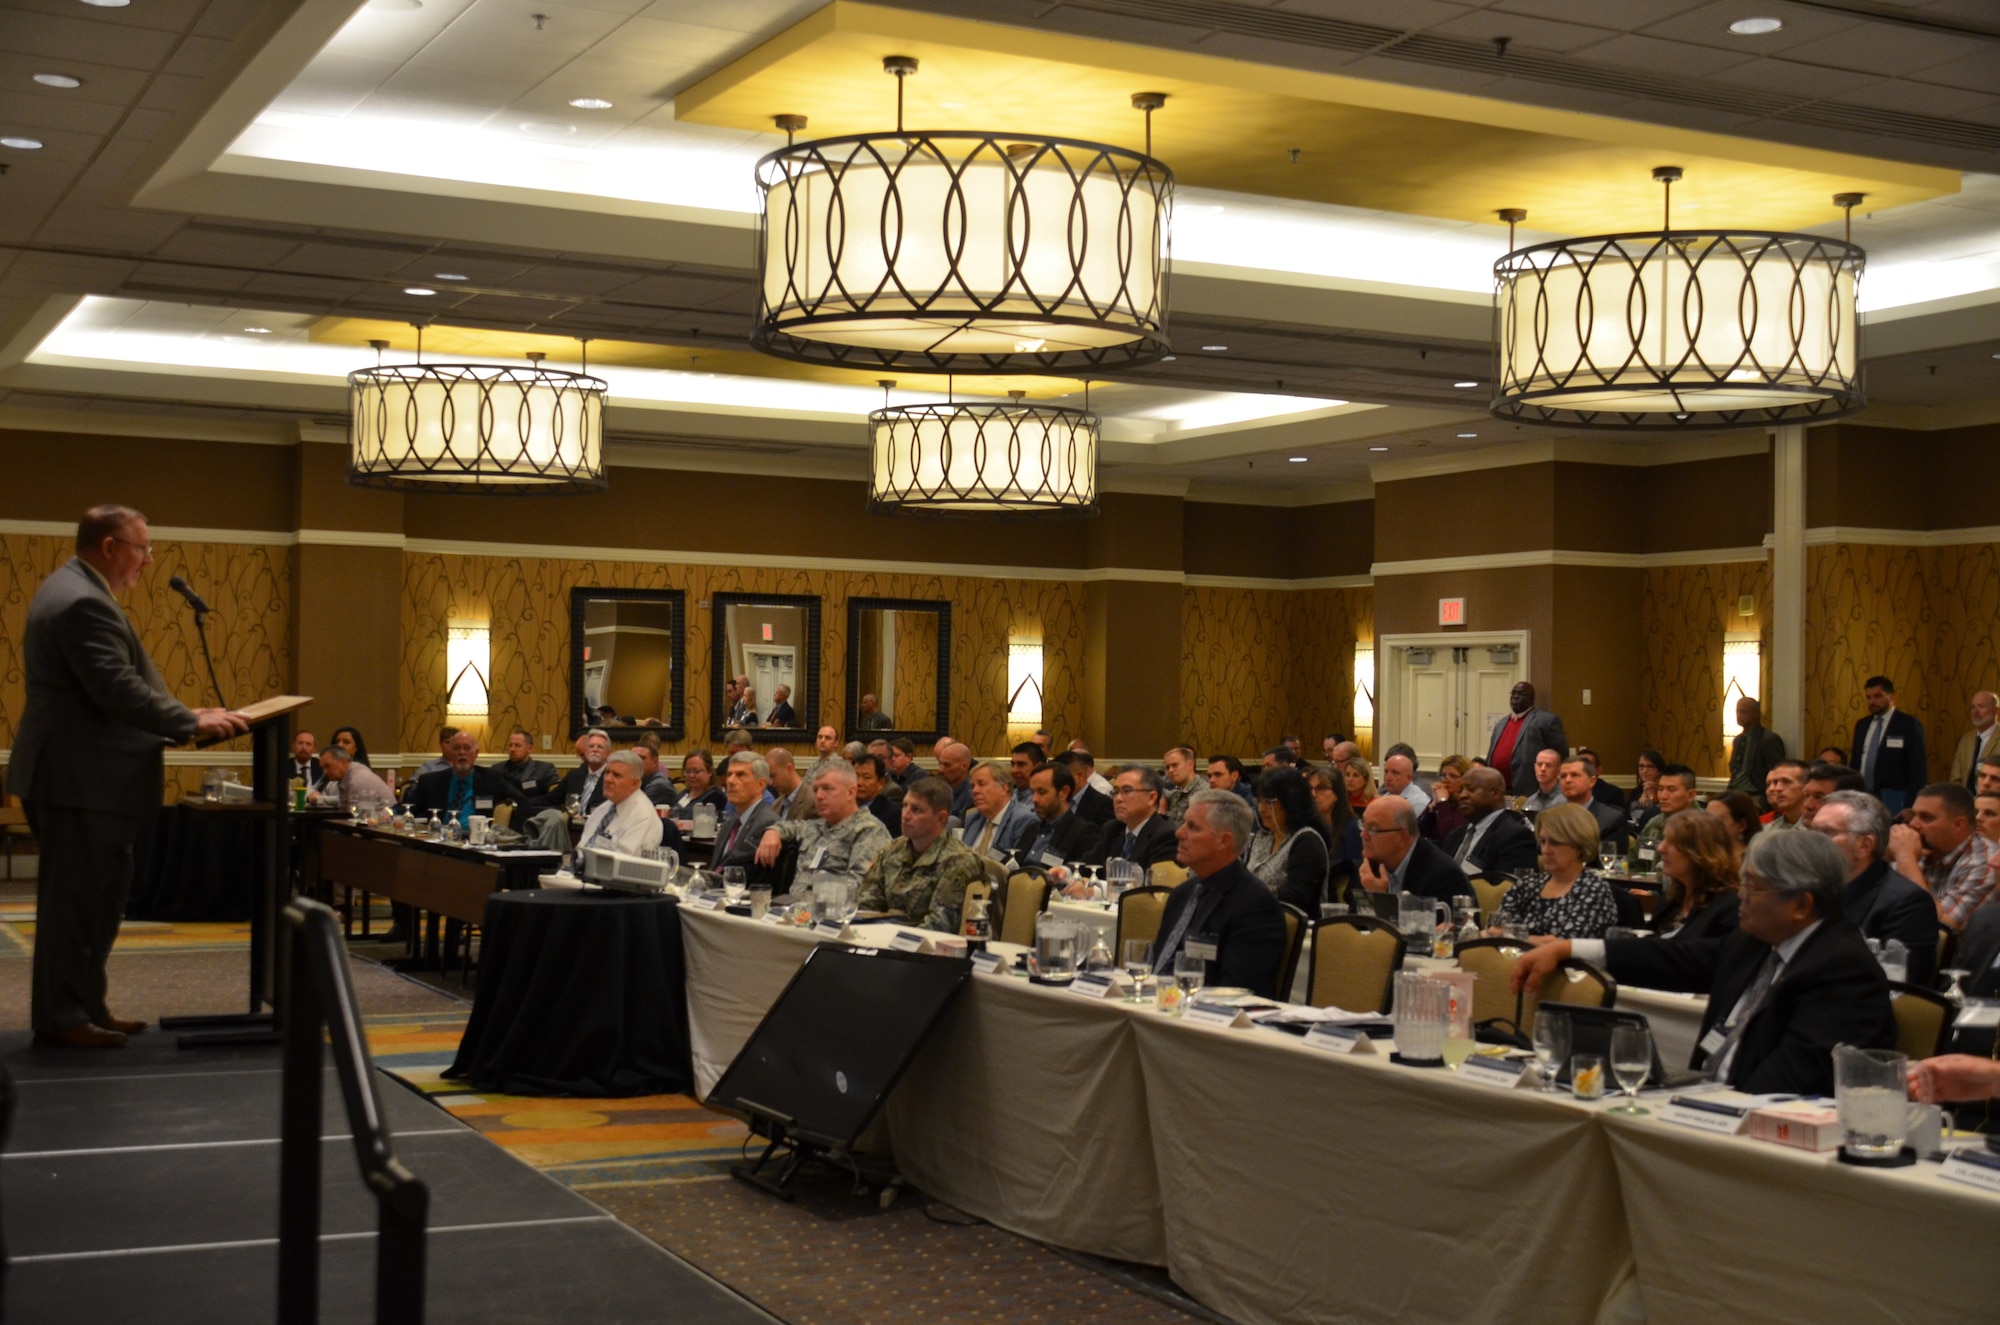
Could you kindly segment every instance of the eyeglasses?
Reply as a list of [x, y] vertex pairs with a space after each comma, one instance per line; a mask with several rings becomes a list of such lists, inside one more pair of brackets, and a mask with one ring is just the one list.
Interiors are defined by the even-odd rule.
[[1147, 788], [1141, 785], [1113, 785], [1113, 795], [1133, 795], [1150, 794]]
[[1375, 837], [1405, 833], [1410, 831], [1394, 827], [1382, 828], [1362, 823], [1360, 831], [1365, 836]]
[[113, 541], [135, 549], [140, 552], [142, 558], [151, 559], [153, 552], [151, 543], [143, 544], [135, 543], [129, 540], [113, 536]]

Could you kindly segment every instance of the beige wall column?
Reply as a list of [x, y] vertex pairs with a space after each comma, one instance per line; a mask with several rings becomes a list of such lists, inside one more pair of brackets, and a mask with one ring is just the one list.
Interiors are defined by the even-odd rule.
[[1805, 426], [1788, 425], [1773, 430], [1773, 491], [1772, 616], [1769, 703], [1765, 721], [1784, 739], [1787, 749], [1802, 758], [1808, 754], [1804, 720], [1804, 650], [1806, 615], [1805, 593], [1806, 463]]
[[[1086, 566], [1106, 576], [1085, 583], [1082, 739], [1098, 759], [1154, 758], [1181, 741], [1183, 503], [1178, 497], [1103, 493], [1100, 516], [1084, 527]], [[1076, 733], [1053, 732], [1064, 745]]]
[[294, 551], [294, 592], [291, 607], [291, 653], [296, 693], [314, 696], [316, 702], [298, 719], [325, 747], [335, 727], [351, 724], [361, 732], [373, 757], [385, 757], [400, 749], [399, 668], [402, 656], [401, 609], [403, 589], [402, 496], [348, 486], [344, 446], [304, 441], [298, 445], [297, 544]]

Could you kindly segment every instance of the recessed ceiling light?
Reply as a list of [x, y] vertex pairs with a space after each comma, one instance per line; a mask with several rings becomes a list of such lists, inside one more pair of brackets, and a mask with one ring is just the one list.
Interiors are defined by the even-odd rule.
[[131, 0], [83, 0], [81, 2], [94, 7], [109, 8], [122, 8], [130, 4]]
[[38, 73], [33, 75], [33, 81], [44, 86], [63, 89], [74, 89], [82, 86], [82, 80], [71, 75], [55, 73]]
[[409, 12], [418, 10], [422, 8], [422, 0], [369, 0], [367, 8], [378, 11], [391, 12]]
[[1229, 346], [1221, 344], [1213, 344], [1200, 347], [1205, 352], [1224, 352], [1228, 350]]
[[431, 289], [422, 287], [409, 287], [404, 289], [403, 293], [412, 296], [426, 297], [435, 295], [435, 291]]
[[[1177, 361], [1177, 356], [1171, 355], [1163, 356], [1160, 362], [1165, 363]], [[2000, 355], [1996, 355], [1995, 358], [2000, 358]]]
[[1760, 16], [1738, 20], [1729, 24], [1729, 31], [1737, 35], [1765, 35], [1781, 30], [1784, 25], [1780, 18]]
[[1453, 384], [1456, 389], [1468, 389], [1475, 388], [1480, 384], [1475, 381], [1458, 381]]
[[0, 147], [27, 151], [40, 150], [44, 145], [42, 141], [34, 138], [22, 136], [0, 136]]
[[590, 110], [600, 110], [612, 108], [613, 104], [611, 101], [594, 97], [581, 97], [570, 100], [567, 104], [576, 108]]
[[1470, 439], [1475, 438], [1479, 435], [1475, 432], [1462, 432], [1455, 435], [1460, 439]]
[[1390, 448], [1386, 446], [1372, 446], [1368, 449], [1375, 452], [1387, 452]]
[[259, 335], [267, 335], [271, 333], [269, 328], [258, 326], [250, 326], [242, 328], [242, 331], [248, 334]]
[[543, 121], [532, 121], [523, 123], [519, 126], [522, 132], [536, 136], [557, 137], [571, 135], [576, 132], [575, 126], [563, 123]]
[[1289, 458], [1290, 463], [1308, 463], [1308, 457], [1304, 456], [1293, 456]]
[[470, 279], [464, 274], [444, 272], [434, 273], [434, 278], [441, 281], [460, 282]]

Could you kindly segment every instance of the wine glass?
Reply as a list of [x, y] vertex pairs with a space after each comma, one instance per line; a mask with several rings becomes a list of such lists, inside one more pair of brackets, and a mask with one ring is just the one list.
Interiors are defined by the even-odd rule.
[[1614, 842], [1610, 840], [1602, 840], [1600, 844], [1600, 864], [1603, 871], [1608, 874], [1614, 871], [1619, 859], [1619, 852]]
[[1540, 1078], [1540, 1090], [1545, 1093], [1559, 1093], [1556, 1079], [1569, 1055], [1571, 1027], [1567, 1016], [1544, 1009], [1537, 1016], [1532, 1039]]
[[1180, 1009], [1182, 1013], [1205, 983], [1206, 959], [1183, 952], [1175, 957], [1175, 981], [1181, 994]]
[[1962, 983], [1965, 978], [1970, 975], [1970, 970], [1955, 968], [1941, 970], [1940, 974], [1949, 980], [1949, 984], [1943, 995], [1956, 1007], [1964, 1007], [1966, 997]]
[[1139, 1003], [1145, 1001], [1144, 986], [1152, 971], [1153, 957], [1153, 943], [1146, 939], [1126, 939], [1122, 945], [1122, 967], [1132, 981], [1132, 987], [1126, 998], [1126, 1002]]
[[1610, 1059], [1613, 1073], [1626, 1098], [1624, 1102], [1611, 1108], [1607, 1112], [1628, 1115], [1647, 1115], [1651, 1111], [1636, 1104], [1638, 1093], [1647, 1080], [1653, 1060], [1652, 1036], [1649, 1028], [1631, 1024], [1620, 1024], [1613, 1028], [1610, 1045]]
[[747, 882], [744, 867], [726, 866], [719, 871], [726, 900], [730, 904], [740, 903], [746, 894]]

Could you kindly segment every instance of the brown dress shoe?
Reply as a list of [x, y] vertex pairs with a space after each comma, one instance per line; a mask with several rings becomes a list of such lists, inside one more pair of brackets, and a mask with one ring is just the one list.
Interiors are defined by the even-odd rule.
[[127, 1042], [127, 1035], [87, 1022], [61, 1031], [37, 1031], [33, 1038], [36, 1045], [48, 1047], [93, 1048], [123, 1047]]
[[119, 1018], [108, 1014], [94, 1023], [110, 1030], [129, 1036], [144, 1031], [148, 1026], [147, 1021]]

